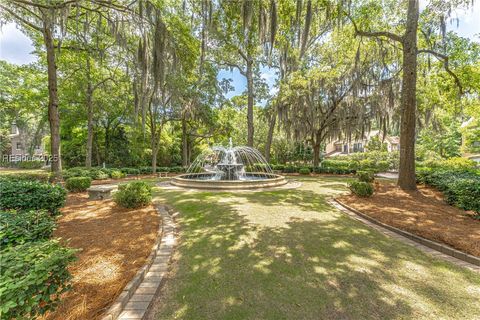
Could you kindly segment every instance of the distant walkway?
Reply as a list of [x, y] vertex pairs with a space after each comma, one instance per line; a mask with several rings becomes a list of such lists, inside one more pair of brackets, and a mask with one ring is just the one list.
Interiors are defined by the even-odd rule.
[[398, 179], [398, 173], [394, 172], [382, 172], [375, 175], [380, 178], [394, 179]]

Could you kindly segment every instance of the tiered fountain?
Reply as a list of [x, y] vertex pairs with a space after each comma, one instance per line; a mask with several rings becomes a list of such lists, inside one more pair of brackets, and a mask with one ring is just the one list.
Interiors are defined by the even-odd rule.
[[231, 138], [228, 147], [216, 146], [208, 149], [201, 153], [190, 166], [185, 174], [176, 177], [172, 179], [171, 183], [175, 185], [185, 187], [215, 189], [242, 189], [261, 188], [279, 186], [288, 182], [282, 175], [274, 174], [268, 163], [258, 150], [245, 146], [233, 147]]

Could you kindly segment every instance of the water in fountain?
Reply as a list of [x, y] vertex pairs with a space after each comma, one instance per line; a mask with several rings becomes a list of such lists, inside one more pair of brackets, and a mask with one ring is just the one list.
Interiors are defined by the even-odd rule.
[[218, 146], [211, 147], [200, 154], [190, 166], [187, 171], [187, 176], [200, 173], [206, 173], [203, 175], [194, 175], [198, 179], [223, 180], [241, 180], [264, 179], [270, 177], [273, 172], [268, 163], [258, 150], [250, 147], [242, 146], [233, 147], [232, 140], [230, 138], [228, 147]]

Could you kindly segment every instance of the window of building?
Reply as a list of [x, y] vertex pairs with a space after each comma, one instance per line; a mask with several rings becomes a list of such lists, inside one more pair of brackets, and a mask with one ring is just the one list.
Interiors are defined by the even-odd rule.
[[17, 150], [21, 150], [22, 148], [22, 143], [21, 142], [17, 142], [16, 144], [16, 148]]

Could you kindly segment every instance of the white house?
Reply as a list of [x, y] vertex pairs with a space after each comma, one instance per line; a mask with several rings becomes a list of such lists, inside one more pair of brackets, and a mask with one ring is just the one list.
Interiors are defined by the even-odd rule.
[[398, 151], [400, 147], [399, 141], [399, 137], [386, 135], [385, 137], [382, 137], [383, 134], [378, 130], [374, 130], [369, 132], [364, 139], [353, 140], [349, 141], [346, 139], [340, 140], [330, 141], [326, 146], [325, 152], [327, 157], [339, 155], [344, 155], [359, 152], [363, 152], [367, 151], [367, 145], [370, 140], [374, 137], [379, 137], [380, 141], [386, 144], [387, 150], [389, 152]]

